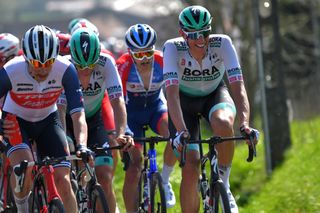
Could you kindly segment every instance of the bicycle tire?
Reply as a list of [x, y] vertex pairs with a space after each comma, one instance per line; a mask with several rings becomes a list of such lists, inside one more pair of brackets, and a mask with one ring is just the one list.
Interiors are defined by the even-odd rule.
[[[17, 213], [17, 208], [16, 206], [14, 197], [10, 184], [8, 183], [6, 195], [6, 206], [3, 206], [3, 212], [6, 213]], [[3, 205], [5, 204], [3, 203], [2, 203]], [[8, 177], [9, 179], [9, 176]], [[1, 193], [2, 195], [2, 192]]]
[[31, 197], [32, 195], [31, 202], [30, 212], [34, 213], [38, 213], [42, 212], [46, 209], [48, 209], [47, 197], [46, 192], [45, 183], [44, 185], [43, 177], [36, 177], [36, 180], [32, 190]]
[[166, 208], [166, 201], [164, 189], [163, 187], [161, 175], [157, 172], [156, 172], [152, 174], [150, 181], [151, 186], [150, 197], [151, 213], [166, 213], [167, 209]]
[[144, 190], [143, 186], [145, 185], [145, 181], [146, 171], [142, 171], [140, 177], [138, 187], [139, 200], [139, 204], [138, 213], [144, 213], [149, 212], [144, 209], [144, 198], [145, 194], [144, 196]]
[[63, 204], [61, 200], [58, 198], [54, 198], [54, 199], [50, 201], [49, 206], [49, 211], [47, 212], [52, 213], [65, 213], [65, 209]]
[[99, 202], [102, 209], [104, 213], [108, 213], [110, 212], [109, 209], [106, 197], [105, 196], [104, 191], [101, 185], [100, 184], [96, 184], [92, 186], [91, 189], [90, 193], [89, 198], [90, 205], [88, 205], [91, 210], [92, 208], [92, 212], [94, 213], [98, 212], [96, 208], [97, 208], [98, 204], [97, 206], [98, 202]]
[[214, 200], [213, 201], [213, 205], [212, 207], [213, 211], [211, 212], [216, 213], [231, 213], [231, 211], [228, 196], [224, 185], [222, 181], [220, 180], [217, 181], [211, 184], [210, 189], [210, 199]]

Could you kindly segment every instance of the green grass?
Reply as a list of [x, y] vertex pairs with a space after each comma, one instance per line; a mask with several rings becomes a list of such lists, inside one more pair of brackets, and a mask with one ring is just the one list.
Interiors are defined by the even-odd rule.
[[319, 145], [320, 137], [320, 119], [319, 118], [304, 122], [295, 122], [291, 124], [292, 148], [286, 153], [286, 157], [284, 163], [274, 171], [270, 180], [263, 180], [260, 187], [262, 189], [251, 197], [249, 203], [241, 209], [241, 212], [246, 212], [271, 213], [275, 212], [296, 213], [307, 213], [320, 212], [320, 178], [319, 174], [320, 166], [320, 143]]
[[[237, 145], [233, 163], [230, 181], [232, 191], [238, 203], [240, 213], [272, 213], [276, 212], [295, 213], [307, 213], [320, 212], [320, 131], [320, 118], [302, 122], [295, 122], [291, 124], [292, 146], [286, 154], [285, 160], [282, 165], [275, 170], [270, 178], [266, 177], [264, 156], [263, 135], [261, 135], [261, 139], [257, 148], [258, 155], [251, 164], [245, 161], [248, 153], [246, 144], [241, 143]], [[175, 207], [168, 210], [169, 213], [180, 213], [179, 198], [179, 189], [181, 178], [181, 171], [177, 164], [173, 173], [170, 179], [177, 198], [177, 203]], [[120, 164], [118, 164], [117, 172], [114, 184], [118, 203], [120, 208], [120, 212], [125, 212], [122, 196], [122, 187], [124, 174]], [[157, 147], [159, 169], [161, 170], [163, 162], [162, 155], [164, 148], [163, 144]], [[202, 137], [210, 137], [207, 133]], [[204, 130], [205, 134], [208, 131]]]

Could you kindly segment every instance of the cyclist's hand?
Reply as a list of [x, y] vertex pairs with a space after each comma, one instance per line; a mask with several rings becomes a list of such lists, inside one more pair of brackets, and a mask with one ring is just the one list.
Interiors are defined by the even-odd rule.
[[21, 143], [22, 142], [22, 138], [18, 121], [17, 120], [15, 115], [10, 113], [8, 113], [3, 121], [2, 126], [3, 133], [3, 137], [7, 138], [9, 141], [11, 145], [16, 145]]
[[[252, 137], [253, 143], [256, 144], [257, 144], [259, 137], [259, 131], [246, 125], [242, 125], [240, 128], [240, 133], [244, 136]], [[247, 140], [247, 142], [250, 146], [250, 141]]]
[[176, 134], [175, 138], [172, 140], [171, 141], [171, 145], [173, 149], [174, 150], [178, 150], [176, 151], [181, 152], [183, 147], [184, 141], [189, 139], [190, 137], [189, 132], [187, 131], [183, 131], [181, 132]]
[[92, 154], [93, 154], [91, 150], [89, 149], [84, 145], [81, 145], [81, 144], [77, 146], [77, 150], [76, 155], [81, 158], [85, 162], [89, 162], [90, 165], [94, 164], [93, 163], [93, 158]]
[[134, 146], [134, 141], [131, 135], [120, 135], [116, 138], [116, 142], [117, 141], [119, 145], [123, 145], [124, 146], [122, 150], [125, 151], [130, 151]]

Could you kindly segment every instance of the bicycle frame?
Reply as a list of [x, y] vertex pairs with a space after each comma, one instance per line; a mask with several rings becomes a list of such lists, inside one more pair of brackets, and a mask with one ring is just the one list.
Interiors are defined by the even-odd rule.
[[[147, 138], [145, 137], [145, 133], [148, 127], [144, 125], [143, 129], [144, 131], [143, 138], [134, 138], [134, 140], [139, 142], [143, 142], [143, 167], [141, 173], [142, 174], [144, 174], [142, 198], [143, 204], [143, 208], [144, 210], [149, 212], [150, 211], [150, 207], [151, 197], [151, 179], [153, 175], [153, 174], [158, 173], [157, 161], [156, 159], [157, 155], [155, 147], [155, 144], [159, 142], [165, 142], [169, 140], [169, 138], [157, 137], [151, 137]], [[149, 143], [149, 147], [147, 151], [147, 143]]]
[[[11, 169], [9, 158], [5, 157], [4, 156], [4, 161], [2, 166], [3, 168], [2, 173], [3, 171], [3, 178], [1, 188], [2, 193], [3, 191], [3, 205], [4, 211], [7, 207], [8, 209], [7, 191], [8, 187], [10, 187], [10, 179], [9, 179], [11, 171], [10, 173], [10, 169]], [[10, 206], [9, 207], [10, 209]]]
[[[54, 180], [54, 169], [52, 165], [41, 166], [33, 165], [33, 172], [32, 170], [33, 176], [33, 182], [36, 183], [43, 180], [44, 178], [46, 189], [47, 187], [47, 193], [44, 193], [44, 195], [47, 201], [47, 203], [50, 203], [53, 199], [58, 198], [60, 201], [61, 199], [61, 198], [57, 190]], [[47, 210], [48, 206], [47, 208], [46, 203], [43, 203], [43, 206], [40, 208]]]

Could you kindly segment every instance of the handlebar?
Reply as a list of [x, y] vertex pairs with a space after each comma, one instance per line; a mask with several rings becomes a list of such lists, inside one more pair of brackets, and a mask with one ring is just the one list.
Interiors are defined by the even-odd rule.
[[136, 137], [132, 138], [135, 139], [133, 140], [137, 142], [150, 143], [166, 142], [170, 141], [170, 138], [167, 138], [159, 136], [153, 136], [149, 137], [142, 137], [140, 138]]
[[242, 136], [225, 137], [217, 136], [215, 136], [211, 137], [207, 139], [197, 140], [189, 140], [182, 138], [181, 144], [182, 142], [183, 148], [181, 154], [180, 167], [182, 167], [185, 165], [186, 157], [186, 152], [187, 144], [212, 144], [214, 145], [225, 142], [225, 141], [242, 140], [249, 140], [248, 151], [247, 163], [248, 162], [252, 162], [254, 156], [255, 158], [256, 156], [256, 148], [254, 142], [253, 143], [254, 135], [253, 134]]

